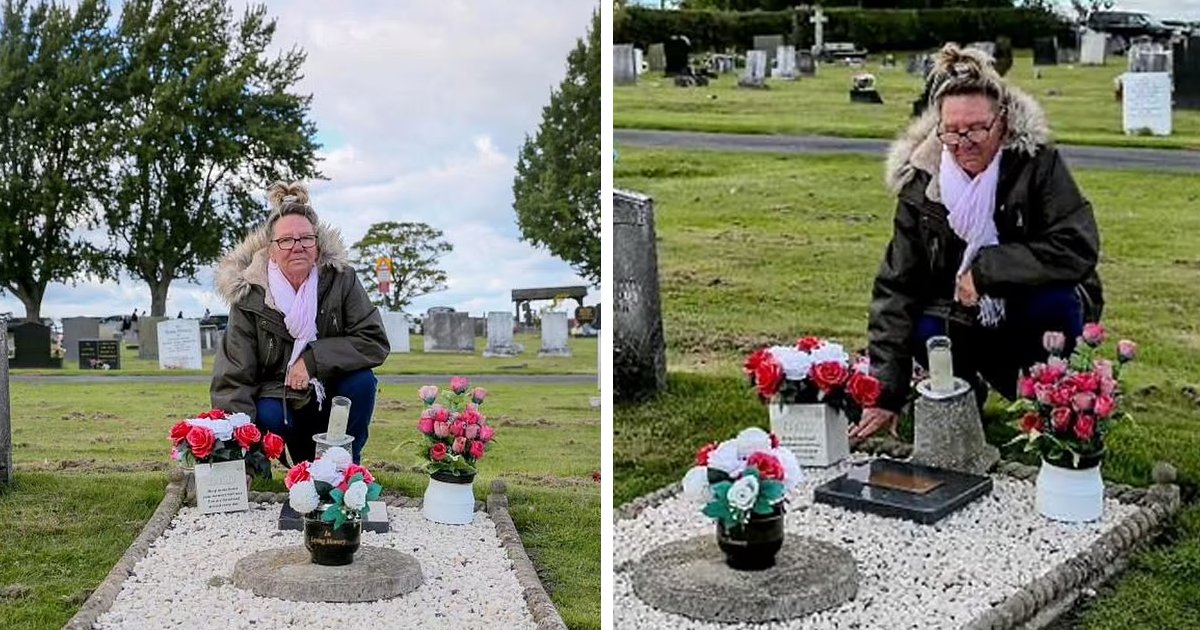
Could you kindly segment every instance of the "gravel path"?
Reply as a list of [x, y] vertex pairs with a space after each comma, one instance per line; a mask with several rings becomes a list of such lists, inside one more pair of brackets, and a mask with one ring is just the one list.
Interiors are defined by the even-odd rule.
[[388, 628], [536, 629], [514, 571], [488, 514], [478, 511], [471, 525], [451, 526], [429, 523], [413, 508], [389, 507], [391, 530], [388, 534], [363, 532], [361, 544], [392, 548], [418, 558], [426, 582], [414, 592], [388, 601], [352, 604], [304, 603], [257, 597], [230, 584], [236, 560], [264, 548], [303, 545], [302, 532], [276, 530], [279, 504], [252, 504], [251, 511], [203, 516], [194, 508], [182, 507], [165, 533], [152, 545], [147, 556], [136, 565], [110, 610], [99, 617], [95, 629], [206, 628], [271, 630], [278, 628], [333, 629]]
[[845, 471], [847, 463], [826, 470], [804, 469], [808, 477], [790, 496], [790, 511], [786, 518], [786, 530], [842, 546], [853, 553], [861, 576], [857, 598], [835, 609], [786, 623], [745, 626], [707, 624], [652, 609], [634, 595], [625, 565], [661, 543], [701, 535], [713, 535], [714, 525], [699, 513], [699, 506], [678, 495], [643, 511], [637, 518], [617, 521], [614, 534], [616, 576], [614, 582], [614, 620], [617, 628], [854, 628], [862, 630], [873, 628], [929, 630], [960, 627], [1029, 582], [1077, 554], [1137, 507], [1108, 500], [1103, 519], [1097, 523], [1070, 525], [1048, 521], [1034, 512], [1034, 485], [1005, 476], [994, 476], [994, 492], [932, 526], [926, 526], [812, 503], [813, 488]]
[[[767, 135], [625, 129], [615, 129], [613, 142], [647, 148], [692, 150], [697, 149], [741, 152], [870, 154], [884, 157], [891, 140], [810, 136]], [[1071, 167], [1186, 172], [1200, 172], [1200, 152], [1196, 151], [1066, 145], [1059, 145], [1060, 150]]]

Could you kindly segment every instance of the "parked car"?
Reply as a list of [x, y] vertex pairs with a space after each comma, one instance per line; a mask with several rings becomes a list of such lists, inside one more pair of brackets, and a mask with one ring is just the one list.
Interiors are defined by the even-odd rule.
[[1091, 14], [1085, 25], [1092, 30], [1108, 33], [1114, 41], [1113, 51], [1120, 53], [1127, 49], [1130, 41], [1138, 37], [1148, 37], [1155, 41], [1168, 42], [1175, 34], [1175, 30], [1154, 19], [1146, 13], [1122, 11], [1098, 11]]

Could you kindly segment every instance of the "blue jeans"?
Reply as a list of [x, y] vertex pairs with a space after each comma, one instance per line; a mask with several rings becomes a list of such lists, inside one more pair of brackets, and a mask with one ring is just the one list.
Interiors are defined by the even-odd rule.
[[377, 388], [377, 380], [371, 369], [361, 369], [344, 375], [337, 380], [325, 383], [326, 399], [319, 410], [314, 396], [309, 404], [300, 409], [285, 408], [281, 398], [261, 398], [256, 401], [257, 415], [256, 424], [261, 428], [284, 437], [292, 464], [313, 459], [315, 455], [315, 445], [311, 436], [327, 431], [331, 401], [334, 396], [343, 396], [352, 400], [347, 426], [347, 433], [353, 437], [352, 454], [354, 463], [361, 463], [361, 452], [367, 441]]
[[978, 323], [968, 326], [929, 315], [923, 315], [916, 326], [913, 355], [921, 366], [928, 368], [926, 342], [932, 336], [947, 335], [951, 340], [954, 374], [972, 384], [981, 404], [988, 391], [982, 387], [981, 379], [1010, 401], [1016, 398], [1017, 377], [1036, 362], [1047, 360], [1048, 354], [1043, 345], [1043, 334], [1049, 331], [1065, 333], [1066, 341], [1065, 351], [1068, 356], [1082, 332], [1083, 322], [1083, 307], [1073, 288], [1056, 287], [1031, 290], [1028, 294], [1006, 298], [1004, 319], [998, 327], [988, 328]]

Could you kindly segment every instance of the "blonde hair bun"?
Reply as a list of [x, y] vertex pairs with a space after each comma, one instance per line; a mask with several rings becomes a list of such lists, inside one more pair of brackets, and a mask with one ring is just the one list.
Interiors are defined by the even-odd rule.
[[306, 206], [309, 205], [309, 193], [306, 185], [300, 182], [293, 182], [289, 183], [281, 181], [277, 181], [270, 186], [267, 191], [268, 195], [268, 201], [271, 209], [276, 210], [281, 209], [284, 203], [288, 202]]

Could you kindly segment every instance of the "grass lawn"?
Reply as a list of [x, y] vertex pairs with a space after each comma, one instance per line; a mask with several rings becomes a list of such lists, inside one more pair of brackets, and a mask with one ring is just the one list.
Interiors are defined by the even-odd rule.
[[[767, 415], [746, 388], [739, 367], [746, 352], [762, 344], [788, 341], [807, 334], [834, 337], [855, 348], [864, 346], [870, 285], [890, 232], [895, 203], [882, 186], [880, 160], [854, 156], [802, 156], [646, 151], [625, 147], [615, 170], [615, 186], [648, 194], [655, 199], [659, 270], [670, 371], [669, 392], [650, 404], [617, 407], [614, 420], [614, 506], [680, 479], [702, 443], [726, 438], [747, 424], [767, 425]], [[1094, 206], [1102, 235], [1101, 273], [1106, 284], [1106, 323], [1114, 334], [1141, 342], [1140, 360], [1127, 371], [1131, 408], [1138, 422], [1114, 432], [1103, 471], [1110, 481], [1146, 485], [1153, 462], [1165, 459], [1178, 467], [1187, 500], [1195, 498], [1200, 477], [1200, 407], [1183, 393], [1184, 386], [1200, 384], [1200, 324], [1194, 315], [1200, 307], [1200, 256], [1196, 247], [1200, 216], [1194, 211], [1200, 188], [1193, 176], [1083, 170], [1074, 175]], [[1200, 507], [1190, 501], [1168, 543], [1139, 557], [1134, 568], [1081, 616], [1081, 628], [1102, 629], [1200, 627]], [[1001, 401], [993, 400], [988, 409], [988, 439], [1001, 444], [1013, 431], [1000, 418]]]
[[[737, 88], [738, 74], [723, 75], [706, 87], [691, 89], [676, 88], [671, 80], [649, 74], [642, 75], [635, 86], [614, 86], [614, 127], [631, 128], [765, 134], [812, 134], [851, 137], [891, 138], [910, 121], [911, 104], [923, 91], [922, 78], [907, 74], [903, 65], [909, 54], [897, 52], [898, 68], [882, 68], [876, 55], [867, 68], [856, 69], [835, 65], [822, 66], [815, 77], [792, 82], [768, 80], [769, 91]], [[1200, 111], [1176, 110], [1173, 115], [1173, 135], [1168, 137], [1125, 136], [1122, 131], [1122, 106], [1114, 97], [1114, 79], [1124, 71], [1124, 58], [1110, 59], [1107, 66], [1059, 66], [1042, 68], [1042, 79], [1034, 79], [1031, 53], [1022, 50], [1006, 78], [1033, 95], [1045, 108], [1057, 140], [1062, 143], [1200, 149]], [[877, 77], [876, 85], [885, 105], [849, 104], [852, 75], [868, 71]]]
[[[382, 366], [375, 369], [376, 374], [594, 374], [597, 369], [597, 337], [569, 337], [568, 342], [572, 357], [537, 357], [542, 342], [539, 334], [515, 334], [514, 343], [524, 344], [525, 352], [517, 357], [497, 358], [486, 358], [482, 356], [487, 344], [485, 339], [476, 339], [476, 352], [472, 354], [442, 353], [424, 353], [423, 335], [410, 335], [410, 353], [392, 353]], [[64, 361], [63, 370], [13, 369], [12, 374], [57, 375], [76, 375], [83, 374], [96, 376], [121, 375], [127, 376], [180, 375], [211, 375], [214, 355], [202, 356], [203, 370], [159, 370], [158, 360], [138, 359], [138, 350], [122, 346], [122, 370], [80, 370], [77, 362]]]
[[[149, 383], [138, 384], [11, 383], [14, 454], [17, 472], [15, 487], [0, 495], [0, 522], [7, 524], [0, 533], [0, 628], [60, 628], [105, 575], [139, 531], [163, 495], [168, 461], [167, 429], [183, 415], [203, 410], [208, 404], [207, 384]], [[496, 446], [488, 454], [474, 488], [483, 499], [493, 478], [504, 478], [509, 484], [511, 512], [539, 574], [570, 628], [592, 630], [600, 627], [600, 493], [591, 473], [600, 467], [600, 426], [598, 410], [588, 407], [595, 386], [500, 384], [491, 387], [483, 410], [497, 430]], [[416, 386], [382, 384], [363, 462], [377, 473], [386, 490], [416, 497], [423, 493], [427, 477], [411, 470], [420, 463], [414, 452], [415, 422], [423, 406], [416, 398]], [[255, 481], [257, 489], [283, 491], [281, 468], [273, 481]]]

